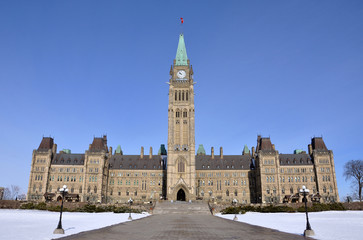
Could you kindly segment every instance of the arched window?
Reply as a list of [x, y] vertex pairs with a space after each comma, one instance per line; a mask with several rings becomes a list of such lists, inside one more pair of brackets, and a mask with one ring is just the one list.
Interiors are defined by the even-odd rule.
[[182, 101], [184, 101], [184, 91], [182, 91]]
[[234, 195], [237, 196], [238, 195], [237, 190], [235, 190]]
[[178, 172], [185, 172], [185, 165], [183, 161], [179, 161], [178, 166]]
[[79, 189], [79, 193], [82, 193], [82, 185]]
[[179, 91], [179, 101], [181, 101], [181, 91]]
[[71, 193], [74, 193], [74, 188], [72, 186], [71, 191]]
[[91, 190], [90, 185], [87, 190], [87, 193], [90, 193]]
[[95, 185], [94, 189], [94, 193], [97, 193], [97, 187]]
[[226, 196], [229, 196], [229, 190], [226, 190]]
[[334, 192], [333, 191], [333, 189], [331, 185], [330, 187], [330, 193]]
[[293, 188], [291, 186], [290, 190], [290, 194], [293, 194]]
[[186, 91], [186, 101], [188, 101], [188, 91]]
[[175, 101], [177, 101], [177, 91], [175, 91]]

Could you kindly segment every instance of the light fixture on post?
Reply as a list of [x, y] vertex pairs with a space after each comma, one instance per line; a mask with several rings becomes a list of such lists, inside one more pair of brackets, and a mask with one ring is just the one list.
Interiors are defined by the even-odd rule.
[[[238, 200], [237, 199], [233, 199], [232, 203], [235, 208], [236, 206], [238, 202]], [[235, 221], [239, 220], [238, 219], [235, 211], [235, 215], [233, 220]]]
[[60, 217], [59, 222], [57, 227], [54, 231], [53, 234], [64, 234], [64, 229], [62, 227], [62, 213], [63, 209], [64, 197], [68, 194], [68, 190], [66, 185], [63, 186], [63, 187], [59, 189], [59, 193], [60, 192], [62, 197], [61, 202]]
[[307, 221], [306, 226], [306, 230], [304, 230], [304, 236], [314, 236], [315, 234], [310, 225], [308, 216], [307, 203], [307, 197], [306, 197], [309, 193], [309, 189], [308, 189], [304, 186], [303, 185], [301, 190], [300, 188], [300, 192], [303, 196], [303, 200], [305, 203], [306, 220]]
[[131, 213], [131, 206], [133, 202], [134, 201], [130, 198], [128, 201], [128, 202], [130, 206], [129, 215], [128, 220], [132, 220]]

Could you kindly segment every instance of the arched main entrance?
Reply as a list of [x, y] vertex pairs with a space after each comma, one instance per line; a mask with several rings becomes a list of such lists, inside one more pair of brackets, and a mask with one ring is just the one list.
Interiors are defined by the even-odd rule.
[[184, 191], [185, 190], [181, 189], [177, 192], [177, 201], [185, 201], [186, 200], [186, 196]]

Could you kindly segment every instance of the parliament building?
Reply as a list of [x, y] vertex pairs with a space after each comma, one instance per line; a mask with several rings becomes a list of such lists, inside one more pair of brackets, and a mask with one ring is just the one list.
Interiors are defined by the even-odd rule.
[[58, 151], [53, 138], [44, 136], [38, 148], [33, 150], [27, 200], [32, 201], [54, 201], [62, 199], [58, 189], [67, 184], [69, 192], [65, 200], [98, 203], [126, 203], [130, 198], [137, 202], [148, 202], [163, 199], [184, 201], [205, 200], [219, 203], [236, 201], [241, 204], [301, 202], [299, 191], [304, 184], [310, 191], [308, 201], [325, 202], [339, 201], [334, 162], [333, 152], [327, 148], [321, 137], [313, 137], [307, 151], [296, 150], [291, 154], [281, 154], [269, 138], [258, 136], [256, 146], [250, 149], [245, 145], [240, 155], [224, 155], [222, 146], [216, 154], [213, 146], [208, 154], [200, 143], [196, 150], [195, 135], [195, 121], [193, 69], [188, 59], [183, 34], [180, 34], [176, 56], [170, 70], [168, 114], [168, 134], [167, 149], [163, 144], [156, 155], [151, 147], [147, 154], [142, 146], [139, 155], [124, 155], [121, 147], [117, 146], [115, 150], [107, 145], [107, 136], [95, 137], [87, 150], [83, 153], [72, 153], [67, 149]]

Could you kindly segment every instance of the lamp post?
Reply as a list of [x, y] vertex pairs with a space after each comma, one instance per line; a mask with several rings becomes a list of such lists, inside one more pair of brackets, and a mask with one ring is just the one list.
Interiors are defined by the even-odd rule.
[[[234, 207], [237, 205], [238, 201], [237, 199], [233, 199], [232, 203]], [[233, 220], [235, 221], [239, 220], [238, 219], [235, 211], [235, 215]]]
[[60, 194], [61, 192], [62, 198], [61, 202], [60, 217], [59, 222], [57, 227], [54, 231], [53, 234], [64, 234], [64, 229], [62, 227], [62, 215], [63, 207], [64, 197], [67, 195], [68, 191], [67, 187], [65, 184], [63, 187], [59, 189]]
[[132, 220], [131, 213], [131, 206], [133, 202], [134, 201], [130, 198], [128, 201], [128, 202], [130, 206], [130, 208], [128, 220]]
[[309, 189], [308, 189], [304, 186], [303, 185], [301, 190], [300, 188], [300, 192], [303, 196], [303, 200], [305, 203], [306, 220], [307, 221], [306, 226], [306, 230], [304, 230], [304, 236], [311, 236], [315, 235], [315, 234], [310, 225], [308, 216], [307, 203], [307, 199], [306, 197], [309, 193]]

